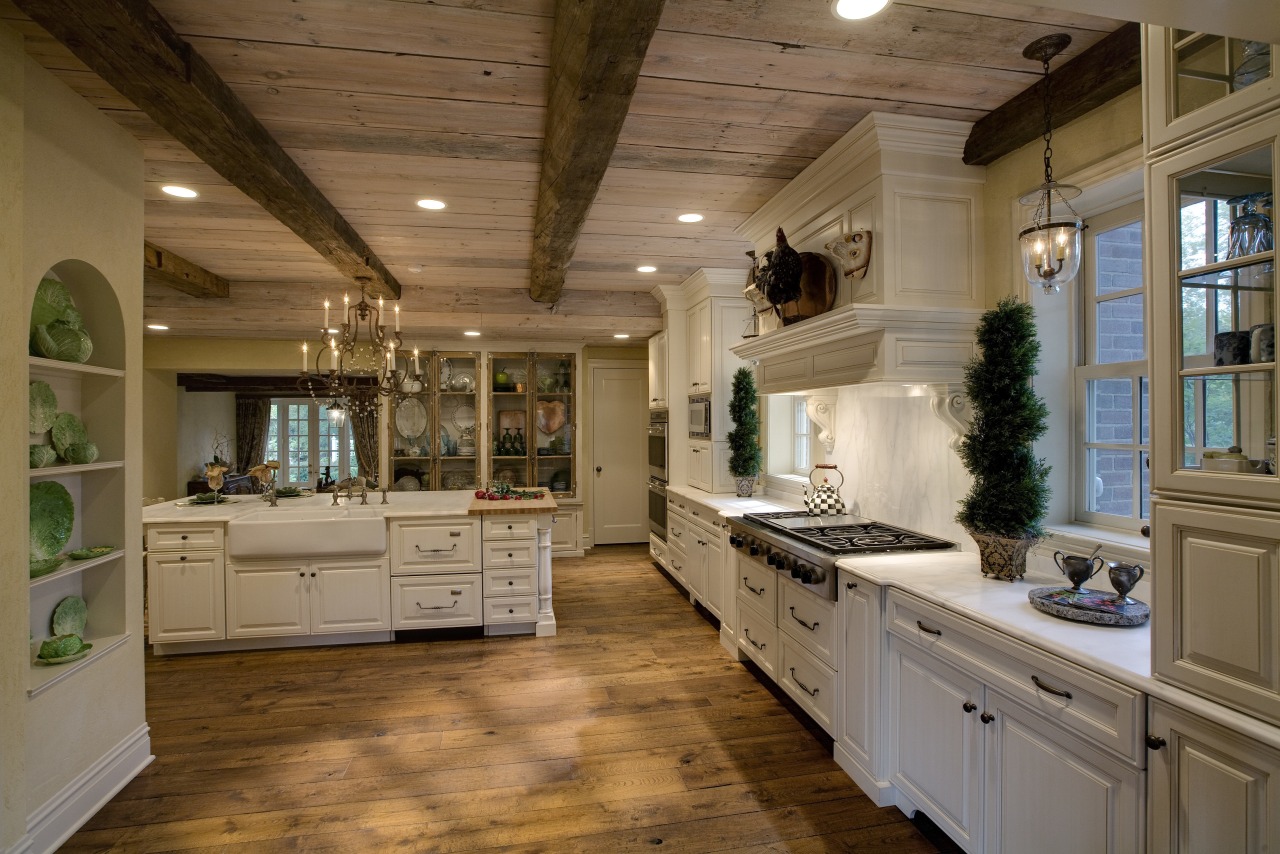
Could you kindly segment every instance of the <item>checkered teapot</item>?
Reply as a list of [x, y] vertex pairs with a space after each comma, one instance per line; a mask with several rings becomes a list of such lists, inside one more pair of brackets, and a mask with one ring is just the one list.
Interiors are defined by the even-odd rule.
[[[804, 501], [808, 514], [812, 516], [833, 515], [842, 515], [846, 512], [844, 503], [838, 491], [844, 482], [844, 476], [839, 473], [835, 464], [819, 464], [814, 466], [810, 473], [810, 483], [814, 488], [811, 495], [806, 488]], [[828, 476], [828, 472], [839, 476], [839, 483], [832, 485]], [[817, 475], [821, 477], [821, 483], [814, 479]]]

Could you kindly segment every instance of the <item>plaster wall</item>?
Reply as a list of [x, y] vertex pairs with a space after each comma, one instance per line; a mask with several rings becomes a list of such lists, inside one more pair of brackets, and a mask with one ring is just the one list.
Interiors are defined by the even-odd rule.
[[[28, 581], [21, 569], [26, 565], [28, 514], [26, 463], [23, 458], [26, 406], [0, 407], [0, 468], [10, 480], [11, 499], [0, 511], [0, 570], [6, 595], [0, 597], [0, 692], [4, 725], [0, 729], [0, 794], [0, 840], [6, 847], [21, 843], [29, 822], [123, 744], [145, 730], [143, 667], [141, 524], [141, 363], [143, 164], [140, 146], [130, 135], [25, 56], [21, 37], [0, 25], [0, 193], [7, 201], [0, 209], [0, 288], [20, 310], [0, 312], [0, 366], [11, 381], [26, 376], [28, 311], [38, 282], [45, 272], [62, 261], [94, 271], [110, 283], [111, 296], [100, 290], [87, 296], [86, 317], [118, 306], [124, 339], [99, 340], [94, 346], [114, 351], [125, 366], [124, 485], [124, 623], [128, 641], [38, 696], [27, 699], [28, 647], [23, 635], [29, 624]], [[88, 818], [65, 814], [48, 820], [58, 825]]]
[[225, 438], [223, 456], [233, 460], [235, 453], [235, 394], [228, 392], [188, 392], [182, 389], [176, 389], [177, 428], [176, 433], [176, 480], [168, 487], [174, 491], [171, 497], [185, 496], [187, 482], [204, 475], [204, 464], [212, 460], [215, 438]]

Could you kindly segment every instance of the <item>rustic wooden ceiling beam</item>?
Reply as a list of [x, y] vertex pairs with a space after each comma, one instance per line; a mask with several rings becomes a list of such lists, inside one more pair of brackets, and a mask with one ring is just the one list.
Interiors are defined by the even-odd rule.
[[339, 270], [374, 295], [398, 299], [401, 286], [351, 226], [204, 59], [190, 46], [146, 0], [16, 0], [15, 4], [94, 71], [205, 162], [297, 234]]
[[[1141, 84], [1140, 24], [1127, 23], [1069, 61], [1050, 72], [1052, 110], [1055, 127], [1060, 127]], [[1043, 135], [1043, 78], [1035, 84], [975, 122], [965, 145], [963, 160], [968, 165], [987, 165]]]
[[230, 288], [227, 280], [181, 257], [149, 242], [144, 242], [144, 284], [164, 286], [198, 298], [230, 298]]
[[535, 218], [530, 293], [535, 301], [553, 303], [559, 299], [575, 247], [614, 150], [634, 92], [640, 68], [662, 11], [664, 0], [557, 0], [551, 55], [551, 72], [543, 156]]

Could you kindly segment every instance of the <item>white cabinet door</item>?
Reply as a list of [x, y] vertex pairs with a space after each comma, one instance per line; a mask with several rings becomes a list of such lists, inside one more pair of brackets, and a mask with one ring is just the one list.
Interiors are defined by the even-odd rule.
[[715, 536], [703, 534], [705, 544], [702, 548], [705, 553], [703, 599], [704, 606], [719, 619], [724, 619], [725, 587], [724, 554], [718, 530]]
[[711, 390], [711, 304], [711, 300], [704, 300], [687, 311], [686, 339], [687, 345], [686, 356], [688, 364], [688, 394], [708, 394]]
[[553, 554], [571, 552], [581, 554], [583, 547], [582, 542], [584, 521], [582, 507], [570, 507], [562, 505], [553, 515], [553, 520], [551, 532], [551, 545]]
[[[1138, 769], [1070, 734], [1060, 725], [1031, 711], [988, 687], [982, 720], [986, 721], [985, 852], [989, 854], [1081, 854], [1138, 854], [1143, 850], [1142, 775]], [[1046, 820], [1053, 815], [1064, 820]], [[1200, 850], [1224, 851], [1215, 847]]]
[[227, 591], [226, 602], [227, 636], [231, 638], [310, 634], [308, 590], [309, 562], [271, 561], [230, 564], [227, 568]]
[[714, 463], [711, 443], [703, 441], [689, 441], [688, 454], [687, 478], [689, 486], [710, 492], [714, 490]]
[[312, 562], [308, 575], [310, 615], [310, 629], [312, 633], [330, 633], [389, 630], [391, 626], [390, 605], [390, 578], [388, 559], [352, 559], [348, 560], [320, 561]]
[[668, 359], [667, 332], [663, 331], [651, 337], [648, 342], [649, 356], [649, 400], [650, 408], [664, 408], [668, 406], [667, 395], [667, 363]]
[[684, 582], [692, 598], [702, 601], [705, 595], [706, 585], [706, 564], [707, 554], [703, 544], [705, 535], [698, 526], [689, 525], [686, 534], [691, 540], [685, 543], [687, 550], [687, 563], [682, 570]]
[[219, 552], [184, 553], [151, 554], [147, 556], [149, 638], [152, 643], [225, 639], [225, 571], [223, 554]]
[[881, 779], [880, 757], [878, 747], [879, 702], [882, 695], [880, 680], [881, 632], [880, 587], [872, 583], [842, 574], [838, 588], [841, 630], [838, 653], [838, 669], [842, 691], [841, 714], [836, 738], [840, 747], [873, 778]]
[[968, 852], [982, 851], [984, 725], [979, 717], [984, 691], [984, 684], [894, 636], [890, 638], [890, 757], [891, 780], [910, 804], [923, 811], [954, 841]]
[[1280, 752], [1154, 698], [1149, 700], [1149, 736], [1163, 740], [1163, 746], [1148, 752], [1148, 807], [1149, 851], [1164, 854], [1257, 854], [1280, 851]]

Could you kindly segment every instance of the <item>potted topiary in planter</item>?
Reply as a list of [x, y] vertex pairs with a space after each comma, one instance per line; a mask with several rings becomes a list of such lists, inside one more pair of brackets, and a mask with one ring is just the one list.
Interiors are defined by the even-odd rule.
[[759, 440], [758, 396], [752, 370], [742, 366], [734, 373], [731, 398], [729, 405], [730, 416], [735, 426], [727, 435], [730, 452], [728, 466], [730, 473], [735, 479], [738, 497], [751, 497], [761, 466], [761, 451]]
[[1047, 430], [1047, 407], [1031, 386], [1040, 352], [1031, 305], [1008, 296], [982, 316], [975, 334], [981, 353], [966, 365], [964, 387], [974, 417], [958, 451], [974, 481], [955, 518], [978, 543], [983, 575], [1012, 582], [1025, 574], [1027, 552], [1044, 534], [1041, 523], [1047, 510], [1049, 467], [1034, 454], [1033, 443]]

